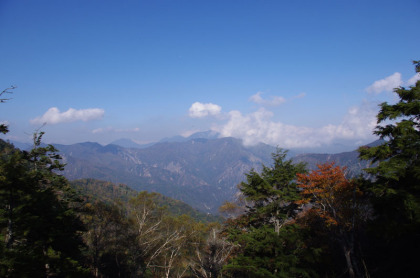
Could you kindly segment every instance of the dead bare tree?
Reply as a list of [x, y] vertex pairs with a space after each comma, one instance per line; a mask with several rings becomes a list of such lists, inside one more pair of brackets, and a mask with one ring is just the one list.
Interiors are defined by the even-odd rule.
[[222, 267], [226, 264], [229, 257], [233, 250], [234, 245], [228, 242], [228, 241], [221, 237], [219, 231], [216, 229], [212, 229], [206, 243], [206, 245], [202, 251], [198, 245], [196, 251], [196, 260], [195, 264], [191, 266], [191, 270], [196, 278], [215, 278], [222, 277]]
[[157, 277], [182, 277], [188, 269], [188, 265], [182, 257], [182, 252], [186, 245], [189, 244], [189, 240], [195, 233], [194, 229], [186, 229], [186, 222], [177, 221], [177, 218], [167, 215], [167, 212], [156, 204], [153, 199], [153, 193], [142, 192], [136, 198], [131, 201], [131, 220], [135, 228], [135, 244], [133, 244], [137, 255], [135, 259], [141, 267], [138, 271], [141, 275], [146, 272], [151, 272]]
[[[4, 95], [7, 94], [12, 94], [11, 90], [13, 90], [17, 88], [16, 86], [11, 86], [3, 90], [0, 94], [0, 103], [3, 103], [11, 99], [12, 98], [4, 98]], [[9, 132], [7, 124], [3, 123], [0, 123], [0, 133], [1, 133], [5, 134]]]

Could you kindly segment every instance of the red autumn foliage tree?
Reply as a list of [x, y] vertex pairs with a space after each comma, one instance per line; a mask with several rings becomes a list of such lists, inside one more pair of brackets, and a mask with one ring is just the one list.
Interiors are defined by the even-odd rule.
[[309, 210], [308, 216], [313, 217], [317, 217], [322, 220], [322, 228], [330, 234], [332, 239], [339, 244], [346, 260], [347, 270], [350, 277], [363, 277], [358, 263], [362, 260], [356, 253], [355, 245], [357, 243], [355, 235], [359, 225], [362, 223], [365, 217], [363, 217], [366, 211], [365, 206], [361, 199], [362, 193], [358, 188], [356, 182], [348, 180], [345, 176], [345, 169], [334, 165], [334, 163], [325, 163], [327, 164], [318, 165], [318, 169], [308, 174], [297, 174], [297, 180], [298, 186], [301, 190], [302, 199], [295, 203], [302, 204], [308, 204]]
[[353, 224], [353, 219], [356, 215], [354, 210], [355, 206], [355, 198], [361, 196], [361, 192], [354, 183], [346, 179], [344, 172], [346, 168], [342, 168], [333, 164], [335, 163], [325, 163], [327, 164], [318, 165], [318, 170], [312, 172], [308, 174], [297, 174], [299, 187], [302, 189], [301, 193], [302, 199], [296, 202], [303, 204], [312, 203], [312, 209], [316, 211], [319, 216], [324, 219], [327, 226], [335, 226], [339, 225], [347, 229], [351, 229]]

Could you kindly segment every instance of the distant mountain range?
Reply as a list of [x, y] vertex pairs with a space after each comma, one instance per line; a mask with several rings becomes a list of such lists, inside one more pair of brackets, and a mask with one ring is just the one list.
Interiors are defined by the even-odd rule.
[[63, 173], [70, 180], [85, 178], [91, 178], [125, 184], [137, 190], [155, 191], [170, 197], [183, 201], [200, 210], [215, 213], [224, 200], [230, 200], [237, 191], [236, 185], [244, 179], [244, 174], [254, 168], [259, 169], [262, 163], [271, 164], [271, 153], [276, 149], [267, 145], [262, 145], [249, 148], [244, 147], [239, 139], [225, 138], [211, 140], [199, 138], [183, 142], [174, 142], [158, 143], [144, 149], [126, 148], [115, 145], [102, 146], [96, 143], [82, 143], [71, 145], [55, 145], [63, 158], [63, 162], [67, 164]]
[[[357, 150], [354, 151], [338, 153], [336, 154], [299, 154], [293, 157], [292, 160], [297, 163], [302, 162], [306, 163], [308, 170], [313, 170], [317, 169], [317, 164], [322, 164], [328, 162], [334, 162], [338, 165], [347, 168], [346, 172], [348, 177], [354, 177], [360, 174], [362, 174], [362, 170], [370, 167], [371, 165], [370, 161], [365, 161], [359, 160], [359, 154]], [[366, 145], [368, 147], [376, 146], [383, 143], [383, 140], [378, 140]]]
[[130, 139], [125, 138], [114, 141], [109, 144], [116, 145], [127, 148], [146, 148], [158, 143], [172, 142], [185, 142], [190, 140], [199, 138], [204, 139], [215, 139], [219, 138], [219, 133], [218, 133], [214, 131], [205, 131], [203, 132], [198, 132], [191, 135], [187, 137], [184, 137], [179, 135], [171, 137], [167, 137], [162, 139], [158, 142], [156, 142], [145, 144], [139, 144]]
[[[72, 180], [91, 178], [112, 182], [118, 184], [125, 184], [136, 190], [143, 190], [154, 191], [175, 199], [183, 201], [201, 211], [216, 214], [219, 206], [226, 200], [232, 200], [237, 192], [237, 185], [246, 178], [244, 174], [253, 169], [260, 170], [263, 164], [268, 166], [272, 164], [271, 155], [277, 148], [264, 144], [248, 147], [244, 146], [241, 140], [233, 138], [217, 138], [217, 134], [206, 132], [193, 135], [187, 138], [167, 138], [161, 142], [147, 146], [130, 144], [127, 140], [117, 141], [105, 146], [90, 142], [67, 145], [54, 144], [61, 154], [66, 165], [63, 175]], [[309, 169], [315, 169], [317, 164], [334, 161], [341, 166], [347, 166], [349, 175], [356, 175], [362, 172], [362, 169], [368, 167], [368, 163], [359, 161], [357, 151], [334, 154], [297, 154], [291, 151], [288, 156], [297, 162], [306, 162]]]

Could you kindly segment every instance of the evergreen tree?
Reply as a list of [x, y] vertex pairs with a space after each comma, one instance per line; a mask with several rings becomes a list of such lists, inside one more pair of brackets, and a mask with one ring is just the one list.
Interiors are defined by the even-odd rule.
[[[366, 187], [372, 195], [372, 201], [375, 211], [375, 216], [371, 223], [372, 235], [371, 240], [372, 244], [371, 263], [373, 269], [378, 269], [375, 273], [380, 277], [410, 277], [417, 272], [417, 265], [418, 251], [420, 246], [420, 118], [420, 80], [415, 85], [408, 88], [401, 87], [394, 90], [400, 100], [394, 104], [382, 103], [380, 111], [377, 116], [378, 125], [374, 132], [386, 141], [381, 145], [369, 148], [363, 147], [359, 149], [360, 157], [367, 160], [372, 160], [375, 166], [366, 170], [372, 177], [373, 181], [368, 183]], [[416, 72], [420, 72], [420, 61], [414, 61]]]
[[43, 133], [34, 135], [34, 148], [29, 152], [21, 151], [0, 139], [0, 201], [1, 205], [0, 216], [0, 253], [0, 277], [47, 277], [51, 276], [68, 277], [81, 277], [85, 272], [80, 262], [82, 258], [81, 253], [82, 242], [78, 234], [83, 228], [72, 206], [76, 201], [72, 191], [63, 177], [55, 174], [55, 170], [61, 170], [63, 166], [60, 162], [54, 146], [40, 147]]
[[304, 164], [293, 164], [291, 160], [286, 160], [286, 152], [279, 149], [273, 156], [273, 167], [268, 167], [264, 165], [261, 174], [251, 171], [247, 176], [247, 182], [241, 182], [239, 189], [245, 198], [250, 204], [247, 208], [247, 213], [250, 217], [252, 224], [272, 224], [277, 232], [282, 224], [288, 219], [296, 215], [298, 206], [295, 201], [299, 199], [299, 191], [296, 185], [295, 181], [297, 173], [305, 172], [305, 168]]
[[293, 164], [291, 160], [286, 160], [286, 152], [279, 150], [273, 156], [274, 163], [273, 167], [263, 166], [261, 174], [251, 171], [247, 176], [247, 182], [241, 183], [239, 188], [248, 204], [245, 214], [228, 222], [226, 229], [228, 237], [238, 248], [234, 256], [225, 268], [225, 273], [233, 277], [313, 277], [317, 274], [311, 270], [312, 250], [305, 245], [304, 239], [307, 231], [298, 225], [294, 224], [293, 218], [300, 209], [296, 203], [299, 198], [299, 190], [295, 184], [296, 174], [306, 171], [303, 164]]

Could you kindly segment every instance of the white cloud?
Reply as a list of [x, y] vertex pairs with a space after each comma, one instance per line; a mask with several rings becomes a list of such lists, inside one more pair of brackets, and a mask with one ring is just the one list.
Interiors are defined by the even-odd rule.
[[418, 73], [417, 72], [414, 76], [409, 79], [406, 83], [407, 86], [411, 86], [415, 85], [418, 80], [420, 80], [420, 74]]
[[83, 109], [78, 110], [71, 108], [64, 112], [60, 112], [57, 107], [50, 108], [41, 116], [31, 120], [30, 122], [33, 124], [45, 124], [43, 123], [52, 124], [65, 123], [79, 121], [88, 121], [100, 119], [104, 116], [104, 110], [99, 108]]
[[376, 124], [376, 120], [377, 106], [366, 102], [360, 106], [351, 108], [340, 124], [336, 125], [327, 125], [320, 128], [316, 128], [290, 125], [279, 122], [272, 121], [273, 113], [263, 108], [247, 115], [243, 115], [238, 111], [232, 111], [228, 113], [229, 120], [225, 124], [215, 128], [222, 136], [226, 137], [230, 136], [242, 139], [245, 145], [253, 145], [260, 142], [285, 148], [293, 148], [316, 147], [332, 143], [337, 140], [357, 140], [373, 138], [372, 131]]
[[193, 118], [200, 118], [208, 116], [215, 116], [221, 113], [221, 107], [218, 105], [210, 103], [206, 103], [194, 102], [189, 109], [189, 116]]
[[251, 101], [258, 104], [269, 106], [277, 106], [285, 102], [286, 102], [285, 98], [278, 96], [273, 96], [269, 99], [264, 99], [260, 96], [264, 93], [262, 92], [257, 92], [256, 94], [250, 97], [250, 101]]
[[238, 111], [233, 111], [229, 112], [229, 119], [227, 123], [216, 130], [221, 133], [222, 136], [230, 136], [242, 139], [245, 145], [253, 145], [262, 142], [273, 145], [278, 145], [282, 147], [287, 147], [291, 148], [296, 147], [300, 147], [312, 145], [314, 142], [309, 141], [307, 135], [313, 130], [310, 128], [293, 126], [284, 124], [280, 122], [271, 121], [273, 113], [263, 108], [259, 109], [259, 110], [248, 115], [243, 115]]
[[375, 81], [373, 84], [366, 88], [366, 91], [369, 93], [377, 94], [381, 93], [385, 91], [388, 92], [392, 92], [394, 88], [396, 88], [402, 85], [403, 83], [401, 78], [401, 74], [399, 72], [395, 72], [395, 73], [383, 79]]
[[123, 129], [119, 129], [111, 127], [107, 127], [103, 128], [99, 128], [92, 130], [93, 135], [94, 134], [109, 133], [115, 133], [132, 132], [139, 132], [140, 130], [140, 128]]
[[109, 132], [113, 130], [111, 127], [106, 127], [108, 128], [99, 128], [92, 130], [92, 133], [95, 134], [104, 133]]
[[[299, 126], [287, 124], [283, 122], [273, 120], [274, 113], [266, 107], [262, 107], [256, 111], [249, 114], [243, 114], [239, 111], [235, 110], [226, 113], [224, 118], [226, 122], [213, 125], [213, 130], [219, 132], [222, 137], [233, 137], [242, 139], [245, 145], [254, 145], [261, 142], [272, 145], [290, 149], [297, 148], [310, 148], [326, 146], [334, 143], [347, 142], [351, 141], [358, 142], [376, 139], [372, 133], [376, 125], [376, 116], [379, 109], [377, 103], [365, 101], [358, 106], [351, 107], [344, 116], [341, 122], [337, 124], [327, 124], [318, 128], [305, 126]], [[213, 104], [204, 104], [196, 102], [190, 107], [190, 116], [198, 118], [210, 115], [216, 115], [220, 113], [221, 107]], [[261, 97], [262, 92], [258, 92], [249, 99], [255, 103], [268, 104], [269, 102]], [[400, 73], [391, 78], [386, 78], [392, 80], [401, 80]], [[305, 96], [304, 92], [292, 98], [301, 98]], [[378, 91], [383, 82], [375, 87]], [[211, 109], [212, 105], [218, 109]], [[280, 104], [280, 99], [276, 101]]]
[[372, 136], [372, 132], [377, 124], [376, 116], [378, 112], [378, 107], [376, 103], [368, 102], [364, 101], [360, 106], [351, 107], [348, 111], [343, 120], [339, 125], [328, 125], [322, 128], [322, 133], [330, 139], [328, 140], [345, 139], [353, 140], [358, 139], [366, 139]]

